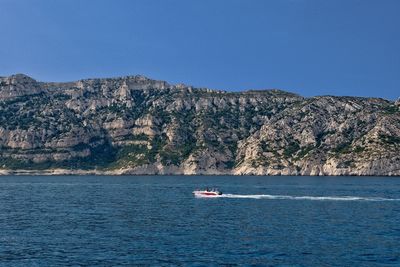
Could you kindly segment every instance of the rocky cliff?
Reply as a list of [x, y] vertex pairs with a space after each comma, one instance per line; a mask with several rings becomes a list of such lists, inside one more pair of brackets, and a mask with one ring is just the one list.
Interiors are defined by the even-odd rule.
[[0, 173], [32, 172], [37, 173], [94, 173], [117, 174], [210, 174], [303, 175], [400, 175], [400, 103], [376, 98], [322, 96], [309, 98], [278, 90], [227, 92], [170, 84], [140, 76], [133, 76], [105, 79], [89, 79], [65, 83], [49, 83], [39, 82], [25, 75], [19, 74], [0, 78]]

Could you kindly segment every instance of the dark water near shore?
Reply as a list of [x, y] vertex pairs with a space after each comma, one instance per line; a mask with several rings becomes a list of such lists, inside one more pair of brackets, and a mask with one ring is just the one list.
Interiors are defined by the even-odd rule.
[[[0, 266], [105, 265], [205, 266], [222, 265], [299, 266], [400, 266], [400, 178], [358, 177], [196, 177], [90, 177], [86, 176], [20, 177], [2, 176], [0, 180]], [[191, 193], [194, 189], [214, 185], [226, 193], [226, 197], [211, 199], [195, 199]]]

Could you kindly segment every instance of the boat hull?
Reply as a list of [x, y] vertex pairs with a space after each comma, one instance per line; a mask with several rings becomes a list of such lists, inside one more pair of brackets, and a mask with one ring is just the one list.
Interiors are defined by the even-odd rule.
[[220, 195], [221, 194], [217, 192], [207, 191], [193, 191], [194, 196], [197, 197], [219, 197]]

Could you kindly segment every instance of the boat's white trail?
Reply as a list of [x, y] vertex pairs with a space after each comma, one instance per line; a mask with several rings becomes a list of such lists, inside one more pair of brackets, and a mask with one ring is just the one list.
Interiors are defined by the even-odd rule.
[[400, 201], [400, 199], [394, 198], [371, 197], [349, 196], [301, 196], [279, 195], [270, 195], [266, 194], [252, 195], [230, 194], [224, 194], [217, 197], [222, 198], [230, 198], [259, 199], [263, 199], [286, 200], [302, 200], [325, 201]]

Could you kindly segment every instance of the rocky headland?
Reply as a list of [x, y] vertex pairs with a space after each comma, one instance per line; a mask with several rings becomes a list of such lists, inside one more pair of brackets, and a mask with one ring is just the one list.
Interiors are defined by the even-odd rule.
[[364, 175], [391, 176], [400, 175], [400, 102], [376, 98], [322, 96], [307, 98], [280, 90], [269, 90], [230, 92], [181, 85], [174, 85], [140, 76], [99, 79], [88, 79], [65, 83], [39, 82], [23, 74], [0, 78], [0, 174], [168, 174], [291, 175]]

